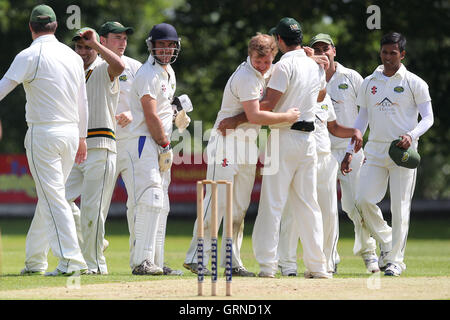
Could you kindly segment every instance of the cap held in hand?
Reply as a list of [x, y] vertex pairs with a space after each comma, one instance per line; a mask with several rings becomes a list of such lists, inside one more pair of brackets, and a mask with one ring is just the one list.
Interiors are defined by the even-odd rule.
[[389, 149], [389, 155], [394, 162], [398, 165], [406, 168], [413, 169], [417, 168], [420, 162], [421, 158], [418, 152], [411, 147], [406, 150], [396, 145], [400, 142], [400, 138], [392, 142]]

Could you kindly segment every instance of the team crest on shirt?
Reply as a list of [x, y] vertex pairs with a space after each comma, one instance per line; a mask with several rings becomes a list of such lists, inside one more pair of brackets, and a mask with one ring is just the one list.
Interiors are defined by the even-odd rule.
[[119, 81], [127, 81], [127, 76], [125, 73], [123, 76], [122, 74], [119, 78]]
[[402, 86], [398, 86], [394, 88], [394, 92], [401, 93], [405, 90], [404, 89]]
[[222, 167], [227, 167], [229, 164], [227, 159], [225, 157], [222, 161]]
[[339, 85], [338, 88], [343, 90], [348, 89], [348, 84], [344, 83], [343, 83]]
[[376, 94], [377, 90], [377, 88], [378, 87], [374, 86], [371, 88], [371, 92], [373, 95]]
[[167, 89], [165, 85], [166, 84], [162, 84], [161, 88], [162, 92], [164, 92], [165, 93]]
[[328, 105], [326, 104], [322, 104], [321, 107], [322, 110], [328, 111]]
[[376, 102], [376, 106], [380, 106], [382, 110], [385, 109], [395, 106], [398, 106], [398, 103], [393, 102], [389, 99], [386, 96], [381, 102], [377, 103]]

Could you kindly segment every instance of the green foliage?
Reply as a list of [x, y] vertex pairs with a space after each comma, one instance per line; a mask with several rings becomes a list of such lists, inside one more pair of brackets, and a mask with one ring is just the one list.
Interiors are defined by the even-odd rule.
[[[450, 30], [448, 1], [417, 1], [411, 2], [407, 0], [387, 1], [304, 1], [295, 5], [287, 1], [266, 2], [262, 1], [218, 1], [188, 0], [176, 10], [173, 21], [179, 30], [183, 41], [182, 52], [176, 66], [179, 88], [190, 95], [194, 104], [193, 120], [203, 120], [206, 126], [211, 126], [220, 107], [223, 89], [228, 78], [239, 64], [246, 59], [247, 41], [257, 32], [266, 32], [284, 16], [291, 16], [300, 21], [304, 34], [304, 44], [308, 43], [312, 36], [320, 32], [330, 33], [335, 41], [337, 52], [336, 60], [348, 67], [355, 69], [364, 77], [369, 76], [380, 62], [379, 55], [379, 42], [382, 35], [390, 31], [398, 31], [404, 34], [408, 40], [405, 64], [409, 70], [423, 78], [429, 84], [435, 117], [435, 125], [421, 138], [420, 151], [423, 164], [419, 167], [416, 197], [436, 199], [450, 197], [450, 150], [448, 146], [450, 135], [450, 110], [444, 106], [448, 105], [447, 90], [450, 75], [449, 68], [450, 38], [444, 30]], [[365, 24], [369, 16], [366, 12], [368, 5], [379, 5], [381, 13], [381, 30], [369, 30]]]
[[[72, 4], [79, 5], [82, 13], [82, 24], [97, 28], [106, 20], [117, 20], [135, 29], [135, 34], [130, 37], [126, 54], [143, 62], [149, 55], [144, 41], [152, 25], [165, 21], [174, 25], [182, 39], [181, 54], [173, 66], [177, 75], [178, 94], [188, 93], [194, 105], [192, 120], [202, 120], [204, 130], [212, 127], [221, 104], [222, 95], [227, 79], [241, 62], [247, 58], [247, 41], [258, 32], [265, 33], [284, 16], [292, 16], [301, 22], [305, 44], [318, 32], [329, 32], [336, 42], [337, 61], [358, 71], [364, 77], [369, 75], [380, 62], [378, 54], [380, 37], [384, 34], [394, 30], [403, 33], [408, 40], [406, 58], [404, 62], [408, 69], [423, 78], [429, 84], [435, 117], [435, 125], [421, 138], [420, 151], [423, 164], [419, 167], [416, 197], [434, 198], [450, 198], [450, 152], [448, 145], [450, 138], [450, 113], [447, 89], [449, 82], [450, 37], [445, 30], [450, 30], [449, 8], [448, 1], [439, 0], [427, 1], [390, 0], [380, 1], [347, 0], [343, 1], [323, 0], [294, 3], [290, 1], [216, 0], [138, 0], [131, 3], [117, 0], [77, 1], [46, 1], [54, 8], [60, 23], [56, 36], [69, 45], [72, 32], [65, 27], [66, 7]], [[1, 52], [0, 73], [4, 74], [17, 53], [29, 45], [31, 40], [27, 25], [30, 11], [37, 2], [29, 0], [14, 3], [10, 0], [0, 0], [0, 33], [3, 44], [7, 44]], [[24, 121], [24, 93], [20, 87], [0, 102], [0, 118], [3, 122], [4, 136], [0, 148], [0, 152], [23, 152], [23, 139], [26, 129]], [[370, 14], [366, 13], [368, 5], [379, 5], [381, 13], [381, 30], [369, 30], [365, 24]], [[188, 130], [194, 132], [192, 126]]]
[[[73, 1], [69, 0], [61, 1], [51, 0], [44, 2], [53, 8], [57, 16], [58, 26], [55, 36], [63, 43], [72, 46], [71, 40], [74, 30], [68, 29], [67, 21], [73, 12], [67, 13], [67, 8], [72, 5], [79, 6], [81, 13], [81, 27], [88, 26], [98, 30], [105, 21], [118, 21], [127, 26], [132, 26], [136, 32], [130, 36], [126, 54], [140, 61], [146, 61], [148, 54], [145, 43], [145, 39], [154, 24], [165, 21], [173, 9], [180, 4], [181, 0], [136, 0], [132, 2], [112, 0]], [[5, 74], [16, 54], [30, 45], [32, 41], [28, 26], [29, 16], [33, 7], [39, 3], [29, 0], [20, 1], [0, 0], [0, 34], [4, 50], [0, 51], [0, 75]], [[0, 116], [3, 126], [3, 139], [0, 144], [0, 152], [7, 153], [24, 153], [23, 141], [27, 127], [25, 120], [25, 95], [21, 85], [0, 102]]]

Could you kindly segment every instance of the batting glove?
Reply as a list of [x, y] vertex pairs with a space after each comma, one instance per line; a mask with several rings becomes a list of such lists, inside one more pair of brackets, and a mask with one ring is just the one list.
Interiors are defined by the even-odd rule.
[[164, 147], [160, 146], [159, 155], [159, 167], [161, 172], [163, 172], [167, 171], [171, 168], [173, 160], [173, 152], [170, 143], [168, 145]]
[[180, 111], [176, 114], [175, 121], [174, 121], [176, 126], [178, 129], [179, 133], [182, 133], [189, 125], [191, 121], [190, 117], [189, 117], [184, 109]]

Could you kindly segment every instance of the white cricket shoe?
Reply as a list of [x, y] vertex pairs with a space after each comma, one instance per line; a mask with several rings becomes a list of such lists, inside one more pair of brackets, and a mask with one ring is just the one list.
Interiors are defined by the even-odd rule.
[[147, 259], [146, 259], [138, 266], [133, 269], [132, 272], [133, 275], [163, 275], [164, 273], [163, 269], [159, 267]]
[[297, 272], [296, 268], [290, 267], [284, 267], [280, 265], [278, 265], [278, 267], [282, 276], [293, 276], [291, 277], [297, 276]]
[[332, 273], [324, 272], [311, 272], [307, 270], [304, 273], [304, 277], [307, 279], [330, 279], [333, 277]]
[[393, 263], [388, 263], [385, 270], [384, 275], [387, 276], [391, 276], [398, 277], [400, 276], [402, 272], [402, 268]]
[[259, 271], [258, 277], [269, 278], [275, 278], [275, 274], [267, 272], [261, 271], [260, 273]]
[[44, 276], [49, 276], [53, 277], [58, 276], [70, 276], [78, 274], [80, 275], [84, 275], [89, 274], [89, 271], [87, 269], [83, 269], [70, 272], [64, 272], [56, 268], [54, 271], [48, 272], [45, 273]]
[[369, 273], [375, 273], [380, 271], [379, 265], [379, 261], [377, 255], [374, 253], [370, 253], [362, 255], [366, 268]]
[[163, 268], [163, 273], [164, 275], [175, 276], [182, 276], [183, 274], [184, 273], [180, 270], [177, 270], [173, 269], [168, 266], [164, 265]]

